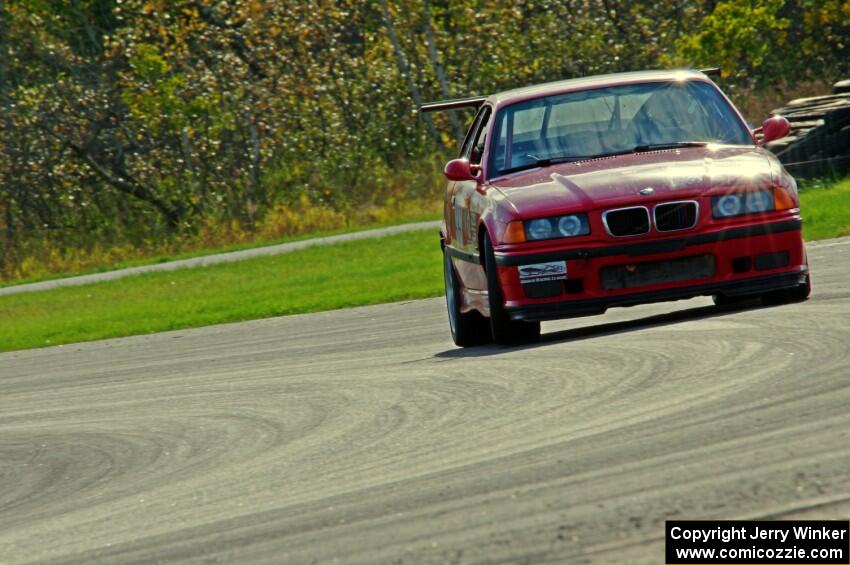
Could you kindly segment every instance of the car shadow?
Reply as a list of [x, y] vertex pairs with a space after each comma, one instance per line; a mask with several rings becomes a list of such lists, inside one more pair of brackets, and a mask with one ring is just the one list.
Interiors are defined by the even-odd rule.
[[733, 307], [726, 306], [722, 307], [713, 305], [696, 307], [662, 314], [656, 314], [635, 319], [616, 322], [609, 322], [572, 329], [543, 333], [538, 341], [527, 344], [511, 346], [490, 345], [468, 348], [455, 348], [435, 354], [437, 358], [450, 359], [484, 357], [543, 347], [556, 343], [573, 342], [620, 334], [638, 330], [675, 324], [687, 321], [720, 317], [747, 311], [775, 307], [761, 304], [758, 300], [740, 304]]

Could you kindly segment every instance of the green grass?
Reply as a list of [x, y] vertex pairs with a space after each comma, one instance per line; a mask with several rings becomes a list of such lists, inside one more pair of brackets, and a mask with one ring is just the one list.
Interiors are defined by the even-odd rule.
[[[380, 238], [312, 248], [278, 256], [194, 269], [149, 274], [92, 285], [0, 297], [0, 351], [4, 351], [201, 326], [212, 324], [434, 296], [442, 292], [441, 258], [436, 236], [432, 229]], [[801, 193], [805, 238], [811, 240], [850, 235], [850, 182], [849, 178], [841, 181], [806, 185]]]
[[201, 326], [212, 324], [434, 296], [442, 293], [441, 255], [435, 230], [424, 230], [380, 238], [312, 248], [277, 256], [195, 269], [148, 274], [92, 285], [0, 297], [0, 351], [4, 351]]
[[184, 259], [274, 245], [323, 237], [363, 231], [385, 227], [410, 223], [438, 220], [440, 216], [427, 212], [422, 214], [407, 218], [403, 221], [391, 221], [371, 223], [334, 230], [313, 232], [308, 234], [288, 236], [272, 239], [230, 244], [211, 248], [203, 248], [183, 252], [130, 259], [86, 269], [81, 269], [30, 277], [8, 281], [0, 280], [0, 288], [89, 274], [105, 272], [127, 268], [167, 262]]
[[850, 178], [835, 182], [822, 182], [803, 185], [800, 195], [801, 199], [801, 208], [804, 219], [804, 236], [808, 241], [850, 235]]

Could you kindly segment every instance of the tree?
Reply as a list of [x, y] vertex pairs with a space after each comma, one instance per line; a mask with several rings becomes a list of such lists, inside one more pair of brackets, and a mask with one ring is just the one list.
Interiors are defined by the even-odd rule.
[[315, 0], [0, 0], [0, 248], [0, 271], [7, 277], [31, 258], [113, 243], [146, 246], [152, 241], [191, 242], [208, 228], [251, 234], [280, 211], [306, 204], [330, 208], [341, 214], [440, 191], [438, 162], [454, 151], [471, 114], [418, 115], [415, 105], [433, 99], [485, 94], [530, 84], [607, 72], [671, 66], [722, 65], [730, 82], [754, 92], [783, 78], [836, 77], [850, 70], [850, 3], [846, 0], [770, 0], [763, 2], [720, 0], [629, 2], [622, 0]]

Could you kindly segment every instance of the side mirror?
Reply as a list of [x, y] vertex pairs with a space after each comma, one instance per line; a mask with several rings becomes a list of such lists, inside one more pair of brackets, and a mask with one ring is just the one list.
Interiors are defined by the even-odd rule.
[[474, 165], [464, 158], [460, 158], [449, 161], [444, 168], [444, 174], [448, 180], [455, 181], [459, 181], [476, 180], [480, 169], [479, 165]]
[[762, 137], [761, 144], [763, 145], [771, 141], [785, 137], [789, 134], [791, 127], [789, 122], [785, 117], [779, 116], [774, 116], [764, 121], [760, 129], [762, 133]]

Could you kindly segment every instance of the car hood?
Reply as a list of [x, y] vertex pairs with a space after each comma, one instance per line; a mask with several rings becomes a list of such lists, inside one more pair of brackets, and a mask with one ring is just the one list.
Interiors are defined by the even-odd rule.
[[[604, 207], [695, 197], [712, 188], [748, 188], [756, 186], [769, 186], [773, 181], [773, 155], [758, 147], [726, 146], [707, 146], [621, 155], [538, 168], [495, 179], [489, 183], [504, 195], [519, 215], [525, 218]], [[653, 188], [650, 195], [639, 195], [640, 190]]]

